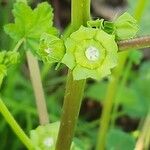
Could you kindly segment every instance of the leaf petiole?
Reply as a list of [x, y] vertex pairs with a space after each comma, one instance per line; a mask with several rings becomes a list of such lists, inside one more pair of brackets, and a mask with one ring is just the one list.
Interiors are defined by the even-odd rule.
[[25, 42], [25, 38], [23, 38], [19, 40], [13, 50], [14, 51], [18, 51], [18, 50], [23, 43]]

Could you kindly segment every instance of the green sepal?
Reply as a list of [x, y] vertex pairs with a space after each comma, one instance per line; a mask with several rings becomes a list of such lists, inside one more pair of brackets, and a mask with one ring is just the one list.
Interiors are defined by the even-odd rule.
[[137, 33], [139, 29], [138, 24], [137, 26], [137, 21], [128, 13], [124, 13], [124, 14], [117, 18], [116, 21], [114, 21], [115, 30], [116, 40], [121, 40], [130, 39], [134, 37]]
[[73, 69], [74, 68], [76, 64], [74, 56], [71, 52], [69, 52], [65, 54], [61, 62], [65, 64], [66, 64], [67, 67], [71, 69]]
[[66, 66], [72, 70], [75, 66], [76, 64], [74, 56], [74, 51], [76, 47], [76, 41], [75, 43], [72, 39], [68, 38], [67, 38], [65, 42], [66, 52], [64, 56], [65, 57], [63, 57], [61, 62], [65, 64], [66, 64]]
[[38, 44], [42, 33], [46, 32], [47, 33], [54, 34], [56, 35], [58, 33], [56, 29], [57, 28], [52, 27], [53, 23], [53, 10], [51, 6], [46, 2], [41, 3], [37, 5], [37, 6], [33, 11], [27, 4], [23, 2], [18, 2], [14, 4], [13, 15], [15, 19], [15, 23], [11, 23], [5, 26], [4, 28], [6, 33], [17, 43], [19, 40], [24, 38], [26, 42], [25, 43], [26, 50], [32, 50], [33, 53], [35, 53], [38, 48]]
[[82, 26], [79, 28], [80, 29], [74, 32], [70, 35], [70, 38], [74, 40], [74, 42], [80, 42], [84, 40], [88, 40], [93, 38], [95, 36], [96, 32], [98, 29], [83, 27], [85, 26]]
[[52, 64], [50, 63], [60, 62], [63, 57], [65, 53], [65, 49], [64, 42], [63, 40], [53, 35], [49, 35], [51, 34], [44, 33], [41, 37], [40, 42], [40, 44], [38, 52], [37, 52], [40, 59], [42, 59], [45, 63]]
[[100, 75], [99, 77], [98, 74], [96, 70], [86, 68], [79, 65], [77, 65], [73, 70], [73, 79], [76, 80], [80, 80], [89, 78], [93, 77], [91, 78], [98, 80], [100, 79]]
[[104, 22], [104, 28], [103, 29], [106, 33], [110, 34], [114, 34], [115, 30], [115, 27], [113, 22], [105, 21]]
[[97, 28], [102, 29], [104, 28], [104, 19], [96, 19], [98, 20], [93, 20], [87, 21], [87, 27]]

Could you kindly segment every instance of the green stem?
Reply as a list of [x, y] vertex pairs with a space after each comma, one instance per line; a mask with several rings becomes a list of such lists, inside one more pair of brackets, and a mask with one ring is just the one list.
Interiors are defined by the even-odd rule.
[[52, 64], [44, 64], [44, 66], [42, 67], [41, 74], [41, 78], [43, 82], [44, 80], [48, 74], [48, 73], [51, 69], [52, 68]]
[[18, 50], [25, 40], [23, 37], [22, 39], [20, 39], [14, 48], [13, 51], [18, 51]]
[[11, 127], [14, 132], [24, 144], [29, 150], [33, 149], [33, 147], [32, 142], [29, 138], [24, 132], [15, 120], [5, 105], [1, 99], [0, 100], [0, 111], [3, 116], [8, 123]]
[[[108, 87], [107, 94], [106, 92], [106, 97], [104, 103], [105, 103], [103, 108], [101, 120], [100, 122], [101, 126], [99, 130], [97, 146], [96, 145], [96, 150], [103, 150], [105, 149], [105, 145], [107, 133], [109, 128], [109, 124], [111, 119], [111, 114], [114, 103], [116, 96], [118, 88], [120, 78], [122, 74], [122, 72], [124, 68], [124, 66], [129, 54], [129, 52], [123, 53], [121, 53], [120, 58], [119, 65], [114, 69], [114, 73], [112, 79], [109, 84]], [[145, 1], [148, 1], [146, 0], [139, 0], [138, 4], [135, 11], [136, 12], [138, 16], [142, 14], [144, 10], [145, 5], [140, 5], [143, 2], [145, 4], [146, 4]], [[139, 22], [141, 18], [137, 18], [138, 20]], [[135, 16], [137, 17], [136, 14]]]
[[29, 51], [25, 54], [27, 55], [27, 59], [30, 72], [30, 76], [34, 92], [35, 93], [36, 103], [38, 111], [40, 123], [42, 125], [49, 123], [48, 111], [47, 110], [45, 98], [42, 84], [40, 73], [38, 62], [36, 58], [34, 57], [30, 51]]
[[[85, 86], [86, 80], [81, 80], [77, 81], [73, 80], [73, 76], [71, 71], [69, 71], [66, 85], [66, 90], [64, 99], [63, 110], [62, 114], [60, 127], [57, 141], [56, 146], [56, 150], [70, 150], [72, 139], [73, 139], [76, 125], [80, 109]], [[71, 32], [78, 29], [81, 25], [86, 25], [86, 23], [90, 18], [90, 0], [72, 0], [72, 13], [71, 23], [72, 27], [73, 27]]]
[[121, 94], [121, 90], [122, 92], [123, 88], [125, 85], [130, 73], [130, 71], [132, 67], [132, 60], [131, 59], [127, 62], [126, 67], [124, 72], [124, 76], [123, 76], [120, 84], [118, 90], [116, 97], [116, 98], [113, 110], [112, 110], [111, 125], [112, 129], [115, 125], [116, 116], [117, 117], [119, 117], [117, 116], [121, 114], [118, 114], [117, 109], [118, 111], [119, 104], [120, 104], [118, 100], [120, 100]]
[[118, 84], [120, 77], [120, 75], [122, 71], [122, 66], [124, 66], [125, 62], [125, 55], [129, 55], [128, 54], [127, 52], [125, 53], [124, 54], [124, 55], [121, 55], [120, 53], [119, 61], [119, 65], [113, 72], [112, 78], [110, 79], [106, 94], [103, 108], [102, 115], [100, 122], [100, 127], [98, 135], [98, 141], [97, 145], [96, 150], [104, 150], [105, 148], [105, 142], [107, 134], [108, 128], [109, 128], [109, 124], [111, 116], [111, 112], [113, 105], [114, 100], [116, 95], [116, 91], [118, 90]]
[[143, 129], [141, 131], [140, 136], [139, 136], [136, 144], [135, 147], [136, 150], [148, 150], [149, 149], [150, 139], [150, 127], [149, 129], [150, 125], [150, 110], [147, 115], [143, 124]]
[[138, 0], [137, 3], [134, 14], [134, 16], [138, 22], [140, 22], [142, 17], [142, 15], [144, 11], [146, 5], [148, 1], [149, 0]]
[[78, 117], [81, 104], [83, 93], [84, 92], [85, 80], [78, 81], [74, 81], [72, 75], [71, 71], [68, 75], [66, 87], [65, 97], [64, 100], [62, 116], [61, 120], [60, 131], [58, 136], [57, 147], [56, 145], [56, 150], [70, 150], [70, 148], [73, 136], [74, 136], [75, 127], [77, 122]]
[[85, 25], [86, 26], [87, 21], [90, 20], [90, 0], [72, 0], [72, 4], [71, 19], [71, 24], [74, 28], [74, 30], [77, 30], [81, 25]]

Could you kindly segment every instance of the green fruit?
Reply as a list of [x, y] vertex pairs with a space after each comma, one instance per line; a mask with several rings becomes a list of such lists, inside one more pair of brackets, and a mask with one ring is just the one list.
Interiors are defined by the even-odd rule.
[[109, 70], [117, 65], [117, 54], [118, 48], [113, 35], [108, 34], [102, 30], [95, 28], [90, 28], [82, 26], [81, 25], [80, 29], [70, 35], [70, 37], [66, 40], [65, 44], [66, 48], [66, 53], [62, 59], [62, 63], [66, 64], [73, 72], [73, 76], [74, 80], [79, 80], [88, 78], [92, 78], [98, 80], [99, 80], [112, 72]]

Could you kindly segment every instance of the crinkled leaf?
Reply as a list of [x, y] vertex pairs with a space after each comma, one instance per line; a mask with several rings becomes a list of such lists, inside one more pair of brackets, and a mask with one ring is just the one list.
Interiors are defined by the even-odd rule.
[[13, 39], [17, 42], [21, 39], [24, 38], [26, 39], [26, 48], [31, 50], [36, 51], [38, 48], [38, 44], [40, 37], [43, 32], [54, 34], [56, 34], [56, 29], [52, 27], [53, 21], [53, 14], [51, 6], [47, 3], [45, 2], [41, 3], [33, 10], [26, 4], [22, 2], [19, 2], [14, 4], [13, 14], [15, 19], [15, 23], [11, 23], [5, 26], [5, 32]]

